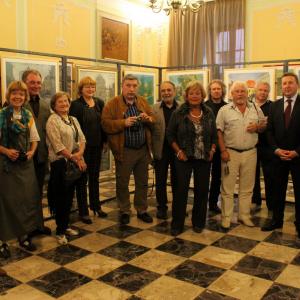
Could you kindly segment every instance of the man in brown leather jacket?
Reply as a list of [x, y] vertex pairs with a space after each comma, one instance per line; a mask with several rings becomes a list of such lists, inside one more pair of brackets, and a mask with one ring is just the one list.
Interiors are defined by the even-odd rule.
[[147, 223], [154, 222], [152, 218], [147, 212], [148, 166], [151, 160], [151, 136], [150, 127], [153, 122], [153, 113], [151, 108], [145, 99], [137, 95], [139, 80], [134, 76], [129, 74], [124, 77], [122, 84], [122, 94], [110, 100], [105, 106], [102, 113], [102, 126], [108, 137], [108, 142], [115, 159], [116, 173], [116, 191], [117, 199], [120, 210], [120, 224], [128, 224], [130, 220], [130, 207], [129, 190], [128, 186], [131, 173], [134, 175], [135, 185], [134, 206], [137, 211], [137, 217]]

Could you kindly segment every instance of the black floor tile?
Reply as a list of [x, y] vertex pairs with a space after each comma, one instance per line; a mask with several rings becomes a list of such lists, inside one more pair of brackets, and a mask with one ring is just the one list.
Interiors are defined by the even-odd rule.
[[276, 283], [274, 283], [271, 287], [265, 294], [262, 298], [264, 300], [299, 300], [300, 298], [300, 289], [295, 288], [283, 285]]
[[288, 233], [283, 233], [278, 231], [274, 231], [271, 235], [267, 237], [264, 241], [267, 242], [279, 245], [300, 249], [300, 241], [297, 237], [296, 235], [286, 234]]
[[99, 280], [118, 288], [120, 288], [133, 293], [136, 292], [151, 282], [160, 277], [160, 275], [153, 272], [149, 271], [127, 264], [126, 264], [103, 276], [99, 278]]
[[230, 235], [226, 235], [212, 244], [214, 246], [240, 252], [246, 253], [255, 247], [259, 242], [257, 241], [252, 240], [240, 237]]
[[149, 250], [149, 248], [134, 244], [125, 241], [121, 241], [113, 245], [99, 251], [100, 254], [115, 258], [122, 261], [127, 262], [143, 254]]
[[226, 233], [238, 226], [239, 224], [231, 222], [230, 228], [228, 229], [226, 229], [221, 226], [221, 222], [215, 219], [207, 219], [207, 221], [205, 227], [205, 228], [210, 230], [219, 232], [224, 233]]
[[53, 262], [60, 265], [64, 265], [74, 261], [83, 257], [91, 253], [88, 251], [72, 245], [70, 244], [66, 244], [68, 245], [63, 245], [45, 252], [39, 254], [39, 257], [40, 256]]
[[204, 248], [206, 246], [205, 245], [185, 240], [179, 238], [175, 238], [157, 247], [156, 249], [162, 251], [180, 256], [188, 258]]
[[98, 233], [104, 234], [113, 237], [117, 238], [122, 239], [126, 238], [143, 230], [141, 229], [127, 225], [121, 225], [117, 224], [115, 225], [114, 225], [98, 231]]
[[11, 257], [7, 259], [4, 259], [4, 258], [0, 256], [0, 266], [4, 266], [10, 263], [18, 261], [31, 256], [33, 255], [28, 252], [16, 247], [10, 246], [9, 248], [11, 255]]
[[82, 275], [63, 268], [54, 271], [40, 277], [29, 282], [28, 284], [33, 287], [38, 289], [48, 294], [53, 297], [57, 298], [91, 281], [91, 279], [87, 277]]
[[0, 276], [0, 296], [5, 294], [6, 291], [19, 285], [21, 282], [7, 275], [3, 275], [5, 276]]
[[293, 260], [291, 263], [292, 264], [300, 266], [300, 252]]
[[286, 264], [281, 263], [266, 259], [260, 258], [261, 257], [249, 256], [247, 255], [238, 262], [232, 269], [233, 270], [250, 275], [273, 281], [277, 278], [286, 266]]
[[194, 261], [190, 260], [187, 260], [169, 272], [168, 271], [167, 275], [180, 280], [186, 281], [193, 284], [206, 288], [207, 287], [224, 273], [226, 270], [209, 265]]

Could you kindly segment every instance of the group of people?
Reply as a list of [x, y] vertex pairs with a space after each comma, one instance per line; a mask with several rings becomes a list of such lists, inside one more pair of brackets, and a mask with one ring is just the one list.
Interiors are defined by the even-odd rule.
[[[148, 223], [154, 222], [152, 216], [147, 212], [148, 166], [152, 161], [155, 169], [157, 208], [156, 218], [168, 219], [167, 179], [169, 166], [172, 192], [172, 211], [171, 234], [175, 236], [183, 232], [191, 176], [193, 172], [194, 202], [192, 212], [192, 225], [195, 232], [200, 233], [205, 227], [207, 208], [216, 213], [221, 213], [221, 226], [226, 229], [230, 228], [233, 213], [235, 184], [239, 178], [239, 202], [238, 221], [247, 226], [254, 226], [251, 217], [251, 200], [257, 211], [261, 205], [260, 182], [260, 164], [264, 175], [267, 206], [273, 217], [261, 228], [266, 231], [282, 227], [288, 176], [291, 171], [295, 195], [296, 229], [300, 238], [300, 158], [300, 97], [298, 93], [298, 77], [292, 73], [285, 73], [282, 78], [282, 99], [271, 103], [268, 99], [270, 88], [267, 82], [259, 82], [256, 87], [256, 98], [252, 103], [248, 101], [247, 86], [242, 82], [233, 82], [230, 92], [232, 101], [227, 104], [224, 100], [226, 89], [222, 80], [212, 80], [207, 89], [208, 98], [205, 102], [206, 92], [199, 80], [190, 82], [185, 91], [185, 101], [181, 104], [176, 101], [176, 86], [168, 80], [159, 85], [161, 98], [152, 108], [138, 93], [139, 81], [135, 76], [128, 74], [123, 78], [121, 95], [115, 97], [106, 103], [95, 97], [96, 83], [91, 77], [84, 77], [78, 84], [79, 99], [72, 101], [66, 92], [58, 92], [51, 98], [50, 107], [39, 96], [43, 78], [37, 70], [26, 70], [21, 81], [14, 81], [7, 87], [6, 106], [0, 112], [0, 254], [4, 257], [10, 256], [7, 240], [18, 238], [20, 246], [29, 251], [37, 249], [31, 238], [38, 234], [51, 234], [51, 230], [44, 226], [41, 201], [45, 176], [50, 161], [50, 175], [48, 185], [48, 200], [50, 209], [56, 220], [56, 235], [58, 243], [67, 244], [69, 235], [78, 235], [78, 231], [69, 226], [69, 217], [75, 190], [81, 222], [90, 224], [87, 196], [87, 181], [89, 192], [89, 208], [102, 219], [108, 215], [101, 209], [99, 198], [99, 178], [101, 155], [108, 145], [115, 158], [116, 196], [120, 211], [119, 220], [122, 225], [130, 223], [131, 211], [129, 182], [132, 172], [135, 180], [134, 207], [139, 220]], [[65, 176], [67, 166], [71, 161], [82, 172], [79, 178], [67, 184]], [[217, 204], [221, 192], [221, 209]]]
[[[45, 226], [43, 220], [42, 200], [45, 177], [50, 163], [50, 174], [48, 184], [48, 200], [50, 212], [55, 216], [56, 224], [56, 235], [58, 243], [67, 244], [69, 235], [79, 235], [78, 231], [69, 226], [69, 217], [75, 190], [78, 204], [79, 216], [82, 222], [88, 224], [92, 223], [89, 213], [87, 195], [89, 195], [89, 206], [92, 211], [101, 218], [108, 216], [101, 208], [99, 196], [99, 175], [102, 150], [106, 148], [106, 135], [102, 129], [101, 122], [101, 116], [104, 102], [94, 96], [96, 91], [96, 82], [90, 77], [83, 78], [78, 85], [78, 92], [79, 98], [71, 102], [70, 96], [65, 91], [54, 94], [49, 104], [39, 97], [42, 85], [42, 75], [36, 70], [26, 70], [22, 77], [22, 81], [14, 81], [7, 87], [6, 101], [0, 113], [0, 228], [0, 256], [7, 258], [11, 256], [7, 241], [17, 237], [20, 246], [28, 251], [35, 251], [36, 247], [32, 241], [32, 237], [41, 234], [51, 235], [51, 229]], [[72, 162], [80, 171], [79, 177], [71, 182], [66, 182], [65, 175], [68, 162]], [[89, 192], [87, 194], [87, 180]]]

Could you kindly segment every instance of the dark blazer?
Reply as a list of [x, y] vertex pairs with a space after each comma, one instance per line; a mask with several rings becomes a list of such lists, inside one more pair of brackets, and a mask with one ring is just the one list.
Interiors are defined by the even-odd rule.
[[[195, 135], [195, 129], [193, 124], [188, 117], [189, 111], [189, 107], [187, 103], [184, 103], [172, 113], [166, 133], [168, 141], [171, 146], [174, 141], [178, 144], [179, 148], [183, 150], [188, 158], [191, 159], [194, 157]], [[203, 140], [205, 156], [205, 160], [209, 161], [209, 154], [212, 144], [217, 144], [217, 134], [216, 123], [214, 115], [212, 111], [209, 107], [202, 103], [201, 107], [203, 114], [202, 124], [203, 128]]]
[[267, 135], [268, 141], [274, 152], [278, 148], [286, 150], [295, 150], [300, 156], [300, 96], [298, 95], [295, 102], [292, 112], [291, 118], [288, 129], [285, 128], [284, 111], [284, 99], [282, 98], [276, 101], [271, 104], [269, 113], [268, 122]]
[[31, 112], [34, 117], [34, 119], [40, 139], [40, 142], [38, 143], [37, 152], [37, 158], [39, 163], [43, 163], [47, 161], [48, 157], [48, 149], [46, 143], [46, 123], [51, 113], [50, 108], [47, 102], [44, 100], [40, 98], [39, 101], [39, 111], [38, 118], [35, 117], [31, 106], [28, 101], [25, 105], [25, 109], [26, 107]]
[[[87, 127], [85, 115], [85, 110], [87, 106], [86, 102], [85, 101], [82, 96], [77, 99], [71, 102], [71, 104], [69, 114], [72, 116], [76, 117], [79, 123], [84, 134], [86, 136], [89, 129], [88, 127]], [[101, 124], [101, 119], [102, 111], [104, 106], [104, 102], [101, 98], [93, 97], [95, 104], [97, 112], [99, 112], [99, 124]], [[101, 140], [100, 142], [101, 148], [106, 141], [107, 141], [107, 135], [106, 135], [101, 126]], [[88, 145], [88, 140], [87, 143]]]

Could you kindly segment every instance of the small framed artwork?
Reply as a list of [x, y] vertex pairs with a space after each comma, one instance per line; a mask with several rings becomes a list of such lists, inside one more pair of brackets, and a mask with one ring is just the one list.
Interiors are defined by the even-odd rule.
[[21, 80], [23, 72], [29, 69], [33, 69], [37, 70], [41, 73], [42, 77], [42, 88], [40, 94], [41, 97], [49, 103], [52, 96], [59, 90], [59, 85], [58, 62], [53, 61], [35, 60], [20, 58], [1, 58], [1, 67], [2, 89], [2, 99], [5, 100], [5, 93], [8, 86], [12, 81], [17, 80]]
[[[77, 67], [77, 76], [78, 82], [84, 77], [89, 76], [96, 81], [96, 92], [95, 96], [100, 98], [106, 102], [107, 101], [117, 95], [117, 72], [112, 70], [106, 70], [81, 67]], [[108, 151], [102, 154], [100, 170], [102, 172], [112, 172], [112, 155], [110, 151]]]
[[182, 71], [167, 71], [166, 74], [166, 80], [173, 82], [176, 86], [177, 98], [178, 101], [183, 102], [184, 100], [184, 95], [187, 84], [191, 81], [197, 80], [201, 82], [204, 87], [205, 91], [206, 89], [208, 84], [209, 76], [209, 71], [207, 70], [186, 70]]
[[138, 78], [140, 84], [139, 85], [138, 94], [146, 99], [150, 105], [153, 105], [156, 97], [155, 88], [156, 84], [156, 74], [154, 73], [146, 72], [142, 72], [127, 70], [124, 71], [124, 76], [128, 74], [132, 74]]
[[130, 46], [130, 36], [131, 26], [130, 20], [107, 14], [103, 12], [98, 11], [98, 37], [97, 37], [99, 49], [98, 52], [100, 58], [104, 59], [119, 60], [117, 61], [129, 62]]
[[266, 69], [224, 69], [224, 82], [227, 88], [227, 99], [231, 99], [230, 90], [232, 85], [234, 81], [240, 81], [245, 82], [248, 88], [248, 100], [251, 101], [255, 98], [255, 88], [256, 84], [260, 81], [265, 81], [269, 83], [271, 88], [270, 91], [270, 96], [269, 94], [270, 99], [274, 99], [275, 95], [275, 69], [270, 68]]

